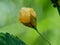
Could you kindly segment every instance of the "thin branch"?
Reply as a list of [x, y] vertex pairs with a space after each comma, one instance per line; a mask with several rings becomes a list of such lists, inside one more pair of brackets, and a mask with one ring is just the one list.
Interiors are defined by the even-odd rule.
[[49, 45], [51, 45], [51, 43], [39, 32], [37, 28], [35, 28], [36, 32], [47, 42], [48, 42]]
[[57, 7], [59, 14], [60, 16], [60, 0], [51, 0], [51, 1], [53, 5], [53, 7]]

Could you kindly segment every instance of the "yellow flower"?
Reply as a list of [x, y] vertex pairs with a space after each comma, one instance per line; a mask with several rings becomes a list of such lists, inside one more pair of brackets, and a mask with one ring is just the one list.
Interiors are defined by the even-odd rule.
[[36, 14], [33, 8], [22, 8], [19, 13], [19, 21], [24, 24], [24, 25], [29, 27], [36, 28], [36, 17], [37, 19]]

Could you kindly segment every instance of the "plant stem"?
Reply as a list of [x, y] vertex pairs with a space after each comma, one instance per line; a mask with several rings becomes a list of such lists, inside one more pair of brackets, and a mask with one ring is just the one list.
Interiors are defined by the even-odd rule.
[[51, 45], [51, 43], [45, 38], [44, 37], [38, 30], [38, 29], [35, 28], [36, 32], [47, 42], [50, 44], [48, 45]]
[[57, 7], [59, 14], [60, 16], [60, 7]]
[[36, 27], [31, 24], [32, 26], [36, 31], [45, 41], [49, 43], [49, 45], [51, 45], [51, 43], [45, 38], [44, 37], [38, 30]]
[[58, 12], [60, 16], [60, 0], [51, 0], [52, 3], [54, 7], [56, 7], [58, 11]]

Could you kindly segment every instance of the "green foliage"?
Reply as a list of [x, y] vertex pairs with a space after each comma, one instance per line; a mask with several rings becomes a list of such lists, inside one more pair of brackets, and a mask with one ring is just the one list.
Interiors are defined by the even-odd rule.
[[9, 34], [10, 33], [0, 33], [0, 45], [27, 45], [19, 39], [19, 38]]

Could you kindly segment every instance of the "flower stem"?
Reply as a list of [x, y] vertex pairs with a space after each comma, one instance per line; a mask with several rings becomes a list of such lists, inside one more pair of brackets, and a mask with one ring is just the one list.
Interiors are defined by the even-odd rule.
[[49, 45], [51, 45], [51, 43], [39, 32], [37, 28], [35, 28], [36, 31], [47, 43], [48, 41]]

